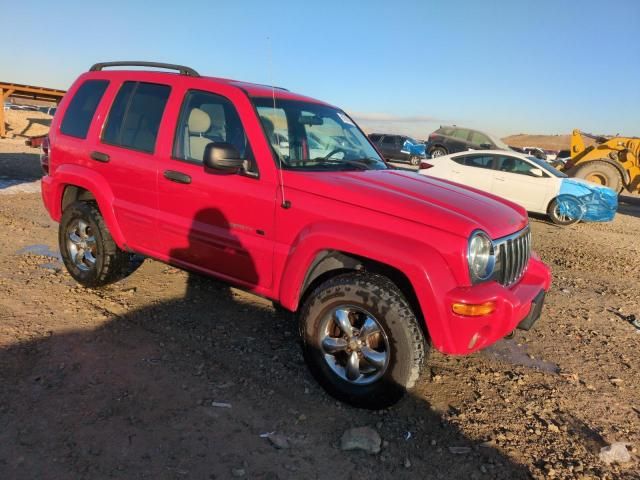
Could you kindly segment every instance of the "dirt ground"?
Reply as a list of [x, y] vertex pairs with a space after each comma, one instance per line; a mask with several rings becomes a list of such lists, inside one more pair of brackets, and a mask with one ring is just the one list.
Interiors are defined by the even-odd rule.
[[[38, 156], [18, 139], [0, 140], [0, 479], [238, 479], [516, 479], [537, 478], [623, 479], [640, 478], [636, 456], [640, 440], [639, 330], [621, 317], [640, 314], [638, 295], [640, 283], [640, 199], [627, 197], [613, 223], [557, 228], [541, 217], [531, 218], [534, 248], [553, 269], [554, 282], [541, 320], [533, 330], [468, 357], [447, 357], [432, 351], [428, 360], [430, 372], [407, 398], [393, 408], [378, 412], [358, 410], [335, 402], [312, 380], [303, 363], [293, 321], [273, 309], [271, 302], [148, 259], [127, 279], [102, 290], [81, 289], [66, 273], [58, 257], [57, 225], [48, 218], [38, 193]], [[339, 449], [339, 438], [347, 428], [370, 425], [383, 437], [383, 448], [377, 455]], [[601, 447], [616, 441], [627, 441], [635, 459], [623, 465], [607, 465], [597, 458]], [[286, 438], [286, 448], [278, 449], [262, 435], [273, 432]]]
[[48, 133], [52, 117], [44, 113], [38, 111], [4, 110], [5, 123], [7, 128], [6, 136], [9, 138], [20, 138], [26, 136], [33, 136], [44, 135]]

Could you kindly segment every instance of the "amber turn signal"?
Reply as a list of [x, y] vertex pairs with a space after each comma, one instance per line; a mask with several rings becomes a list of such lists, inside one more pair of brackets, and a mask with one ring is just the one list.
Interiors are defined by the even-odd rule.
[[494, 312], [496, 307], [494, 301], [491, 301], [480, 304], [453, 303], [452, 308], [453, 312], [459, 315], [468, 316], [481, 316], [488, 315]]

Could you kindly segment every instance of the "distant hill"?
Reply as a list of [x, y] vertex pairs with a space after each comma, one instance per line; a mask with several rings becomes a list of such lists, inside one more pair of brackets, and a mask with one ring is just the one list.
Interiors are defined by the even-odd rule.
[[[571, 135], [538, 135], [518, 134], [503, 138], [504, 142], [511, 146], [522, 147], [529, 146], [552, 150], [562, 150], [570, 148], [570, 143]], [[593, 141], [587, 138], [584, 138], [586, 146], [594, 143]]]

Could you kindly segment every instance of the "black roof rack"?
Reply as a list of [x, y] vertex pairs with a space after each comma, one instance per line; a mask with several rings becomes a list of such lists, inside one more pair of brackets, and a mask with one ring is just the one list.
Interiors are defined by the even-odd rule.
[[268, 88], [273, 88], [278, 90], [285, 91], [289, 92], [290, 90], [284, 87], [275, 86], [266, 84], [253, 84], [256, 85]]
[[290, 90], [286, 88], [272, 85], [255, 83], [236, 80], [232, 80], [231, 83], [239, 87], [244, 89], [243, 86], [245, 85], [254, 86], [258, 86], [268, 88], [272, 88], [278, 90], [285, 91], [289, 92]]
[[90, 71], [100, 71], [107, 67], [125, 67], [129, 66], [142, 67], [149, 67], [166, 69], [179, 71], [181, 75], [184, 75], [194, 77], [200, 77], [200, 74], [192, 68], [180, 65], [171, 64], [155, 62], [139, 61], [115, 61], [113, 62], [109, 62], [97, 63], [90, 67]]

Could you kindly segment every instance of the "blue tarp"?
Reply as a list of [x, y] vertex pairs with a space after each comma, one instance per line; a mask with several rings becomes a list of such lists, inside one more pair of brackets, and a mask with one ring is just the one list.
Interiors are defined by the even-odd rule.
[[425, 144], [418, 143], [414, 143], [409, 140], [405, 140], [401, 152], [413, 156], [421, 157], [425, 157], [426, 148]]
[[583, 221], [603, 222], [610, 221], [614, 218], [618, 205], [618, 195], [610, 188], [589, 183], [581, 180], [565, 178], [561, 182], [559, 194], [556, 200], [559, 208], [560, 213], [572, 219]]

